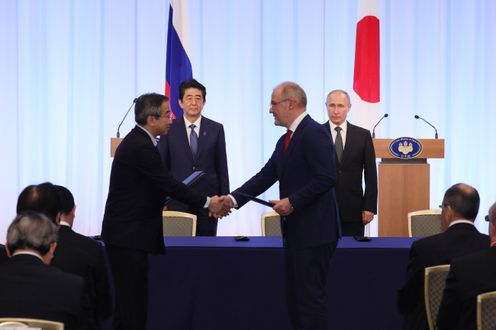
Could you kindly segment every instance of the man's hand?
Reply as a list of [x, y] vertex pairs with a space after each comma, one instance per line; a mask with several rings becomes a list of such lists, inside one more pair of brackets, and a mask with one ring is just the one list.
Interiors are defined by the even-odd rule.
[[210, 201], [209, 210], [209, 216], [217, 218], [221, 218], [229, 214], [231, 208], [226, 200], [230, 200], [231, 199], [226, 196], [212, 196]]
[[374, 216], [374, 213], [369, 211], [364, 210], [363, 212], [362, 210], [362, 221], [364, 225], [365, 225], [369, 223], [373, 220]]
[[231, 209], [234, 207], [235, 207], [234, 202], [229, 196], [222, 196], [224, 199], [223, 204], [223, 208], [226, 209], [230, 210]]
[[270, 203], [274, 204], [273, 208], [276, 212], [282, 216], [286, 216], [292, 213], [294, 210], [288, 198], [285, 198], [281, 200], [269, 200]]

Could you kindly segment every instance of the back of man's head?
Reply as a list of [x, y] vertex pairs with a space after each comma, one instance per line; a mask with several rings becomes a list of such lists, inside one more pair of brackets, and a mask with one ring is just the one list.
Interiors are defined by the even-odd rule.
[[16, 250], [23, 250], [27, 249], [37, 251], [41, 256], [45, 256], [49, 251], [52, 243], [57, 242], [57, 228], [53, 222], [45, 215], [37, 212], [29, 211], [18, 214], [10, 225], [7, 232], [7, 243], [9, 251], [12, 255]]
[[48, 182], [37, 185], [31, 185], [25, 188], [18, 197], [17, 206], [17, 213], [28, 211], [34, 211], [42, 213], [49, 217], [56, 224], [57, 215], [60, 211], [60, 202], [56, 191], [54, 185]]
[[60, 202], [60, 211], [63, 213], [67, 214], [71, 212], [75, 206], [74, 198], [70, 190], [63, 186], [58, 185], [54, 185], [56, 191]]
[[451, 221], [462, 219], [474, 221], [477, 216], [479, 208], [480, 202], [480, 198], [477, 190], [473, 187], [467, 184], [461, 183], [457, 183], [449, 188], [446, 192], [443, 199], [443, 208], [447, 208], [449, 207], [452, 213]]

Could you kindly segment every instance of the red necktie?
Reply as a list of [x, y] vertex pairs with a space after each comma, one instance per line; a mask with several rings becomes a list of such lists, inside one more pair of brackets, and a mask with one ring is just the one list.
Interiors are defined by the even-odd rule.
[[289, 144], [291, 139], [292, 131], [288, 129], [286, 135], [285, 134], [284, 147], [284, 151], [287, 151]]

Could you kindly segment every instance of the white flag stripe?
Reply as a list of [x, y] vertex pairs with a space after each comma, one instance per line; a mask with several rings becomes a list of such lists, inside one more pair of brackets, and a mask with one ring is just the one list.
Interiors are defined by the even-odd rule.
[[169, 0], [174, 13], [173, 18], [173, 24], [176, 31], [178, 35], [182, 45], [185, 51], [189, 58], [191, 58], [190, 47], [189, 28], [187, 23], [188, 21], [188, 13], [189, 5], [187, 0]]
[[378, 12], [377, 7], [377, 1], [375, 0], [360, 0], [358, 4], [358, 21], [362, 19], [363, 17], [368, 16], [377, 16]]
[[[373, 126], [380, 118], [380, 103], [369, 103], [362, 100], [360, 98], [354, 91], [351, 96], [352, 107], [350, 113], [350, 121], [357, 125], [366, 129], [372, 130]], [[380, 130], [375, 133], [380, 132]]]

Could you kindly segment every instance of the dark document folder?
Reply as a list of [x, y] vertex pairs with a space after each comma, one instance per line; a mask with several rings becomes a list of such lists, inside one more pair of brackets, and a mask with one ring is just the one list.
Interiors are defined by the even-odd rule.
[[249, 199], [250, 200], [255, 202], [272, 208], [274, 206], [273, 204], [269, 202], [258, 198], [244, 193], [238, 192], [235, 193], [241, 196]]

